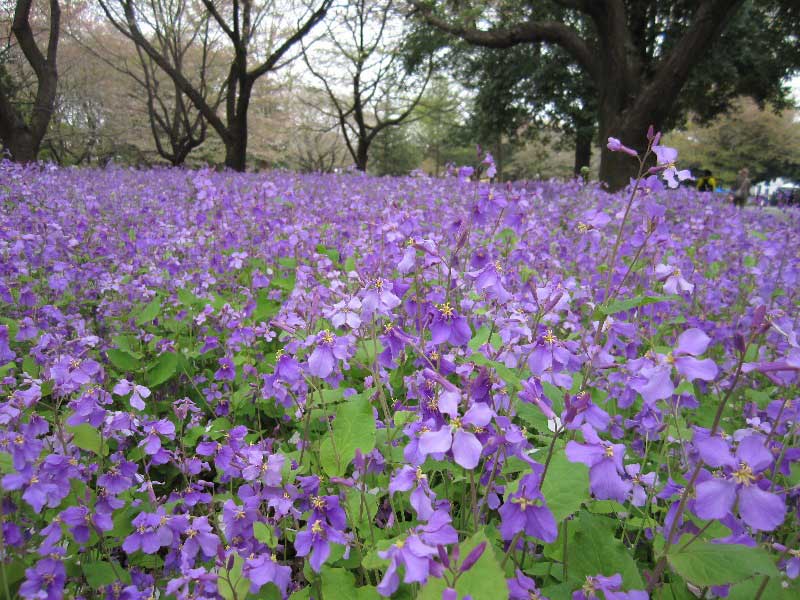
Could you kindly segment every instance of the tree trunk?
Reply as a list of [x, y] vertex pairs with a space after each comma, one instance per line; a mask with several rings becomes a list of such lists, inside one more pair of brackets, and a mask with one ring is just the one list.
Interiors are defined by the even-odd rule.
[[246, 137], [238, 136], [234, 136], [225, 141], [225, 160], [224, 165], [229, 168], [235, 171], [242, 172], [246, 171], [246, 152], [247, 142]]
[[574, 168], [574, 173], [576, 177], [581, 175], [582, 169], [590, 166], [592, 150], [593, 129], [588, 129], [580, 128], [576, 133], [575, 145]]
[[358, 171], [366, 172], [367, 165], [368, 159], [368, 144], [363, 140], [359, 138], [357, 146], [355, 160], [355, 165]]
[[30, 163], [36, 160], [38, 153], [38, 144], [29, 130], [25, 127], [15, 129], [3, 134], [3, 139], [5, 148], [10, 154], [12, 160], [21, 163]]

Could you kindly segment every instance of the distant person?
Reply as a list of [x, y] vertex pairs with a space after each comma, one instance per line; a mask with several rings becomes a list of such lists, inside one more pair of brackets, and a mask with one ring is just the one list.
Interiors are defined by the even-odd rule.
[[734, 205], [740, 208], [744, 207], [749, 197], [749, 191], [752, 183], [749, 177], [749, 170], [746, 168], [742, 168], [739, 172], [733, 187], [732, 190], [732, 198]]
[[703, 192], [713, 192], [716, 188], [716, 180], [713, 176], [712, 171], [705, 169], [703, 172], [703, 176], [698, 179], [696, 187], [698, 191]]

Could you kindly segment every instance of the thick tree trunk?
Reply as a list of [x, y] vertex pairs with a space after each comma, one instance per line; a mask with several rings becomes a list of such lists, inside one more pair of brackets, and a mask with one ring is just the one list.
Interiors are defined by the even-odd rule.
[[5, 149], [9, 152], [11, 159], [16, 162], [23, 163], [30, 163], [36, 160], [38, 153], [39, 145], [27, 128], [17, 128], [3, 133], [3, 140]]
[[225, 142], [225, 166], [235, 171], [242, 172], [246, 171], [246, 155], [247, 141], [246, 137], [240, 136], [233, 136]]
[[368, 160], [368, 150], [369, 146], [363, 139], [359, 139], [357, 144], [355, 160], [355, 165], [358, 171], [366, 172]]
[[574, 176], [581, 176], [582, 169], [590, 166], [592, 149], [593, 130], [580, 128], [576, 133], [575, 143], [574, 172]]

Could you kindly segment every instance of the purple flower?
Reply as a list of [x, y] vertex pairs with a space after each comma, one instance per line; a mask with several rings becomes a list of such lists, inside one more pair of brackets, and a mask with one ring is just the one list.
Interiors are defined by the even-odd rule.
[[39, 560], [32, 568], [25, 569], [25, 580], [19, 588], [19, 593], [23, 598], [41, 600], [59, 600], [63, 597], [66, 572], [63, 562], [55, 554]]
[[157, 454], [161, 449], [161, 441], [160, 436], [163, 436], [170, 440], [174, 439], [175, 431], [175, 425], [170, 421], [166, 419], [162, 419], [157, 421], [148, 421], [143, 426], [143, 430], [146, 435], [138, 445], [144, 448], [145, 454], [152, 456]]
[[169, 517], [161, 507], [154, 513], [141, 512], [133, 519], [132, 524], [136, 530], [123, 541], [122, 549], [127, 553], [131, 554], [139, 549], [146, 554], [155, 554], [161, 547], [171, 545], [173, 538], [172, 530], [168, 527]]
[[347, 544], [347, 540], [345, 536], [342, 532], [336, 530], [326, 523], [321, 519], [317, 519], [308, 524], [307, 528], [297, 534], [295, 542], [295, 549], [298, 556], [306, 556], [311, 555], [309, 562], [313, 570], [318, 573], [330, 554], [330, 543]]
[[208, 521], [208, 517], [198, 517], [192, 519], [191, 524], [182, 531], [185, 536], [181, 551], [182, 555], [187, 558], [193, 558], [202, 550], [204, 558], [209, 559], [216, 555], [219, 544], [219, 538], [213, 531]]
[[653, 169], [662, 171], [662, 175], [670, 188], [674, 188], [678, 187], [681, 181], [692, 179], [691, 171], [687, 170], [678, 171], [675, 166], [675, 162], [678, 156], [677, 150], [666, 146], [654, 145], [652, 148], [657, 158], [657, 166]]
[[502, 304], [506, 302], [511, 298], [511, 294], [502, 286], [502, 278], [503, 268], [499, 261], [494, 261], [487, 264], [484, 268], [479, 271], [474, 271], [467, 274], [470, 278], [474, 279], [476, 289], [480, 292], [485, 294], [489, 298], [497, 301]]
[[539, 483], [539, 477], [535, 472], [524, 476], [520, 480], [517, 492], [510, 494], [499, 510], [502, 521], [499, 530], [504, 540], [512, 540], [519, 531], [524, 531], [526, 535], [536, 538], [548, 543], [555, 541], [558, 535], [556, 522], [541, 493]]
[[232, 360], [227, 357], [219, 358], [219, 368], [214, 375], [214, 379], [218, 381], [234, 381], [236, 377], [236, 368]]
[[391, 495], [399, 491], [406, 491], [414, 489], [410, 496], [410, 502], [417, 514], [418, 519], [422, 520], [426, 520], [432, 515], [434, 511], [432, 503], [436, 495], [429, 487], [427, 477], [422, 471], [421, 467], [416, 467], [405, 465], [392, 477], [388, 488]]
[[520, 570], [516, 568], [516, 577], [507, 580], [509, 591], [509, 600], [549, 600], [541, 595], [533, 579], [527, 576]]
[[645, 505], [647, 497], [647, 493], [644, 487], [652, 488], [655, 482], [656, 474], [652, 472], [645, 474], [641, 474], [641, 466], [638, 464], [630, 464], [625, 466], [626, 474], [631, 477], [632, 489], [632, 496], [631, 503], [635, 506], [641, 507]]
[[15, 359], [16, 355], [10, 348], [9, 343], [9, 328], [5, 325], [0, 325], [0, 367]]
[[462, 417], [455, 416], [448, 424], [443, 426], [437, 431], [430, 431], [423, 433], [419, 440], [419, 452], [424, 456], [431, 454], [440, 454], [452, 449], [455, 462], [466, 469], [472, 469], [476, 467], [480, 459], [483, 447], [474, 433], [464, 429], [464, 425], [471, 425], [479, 430], [488, 425], [494, 415], [494, 411], [484, 404], [475, 403]]
[[131, 393], [131, 396], [129, 400], [131, 406], [138, 410], [145, 410], [145, 404], [144, 399], [150, 397], [151, 392], [147, 387], [134, 384], [125, 379], [121, 379], [115, 386], [113, 390], [114, 394], [121, 396]]
[[700, 379], [706, 381], [711, 381], [717, 376], [718, 368], [712, 359], [699, 359], [695, 357], [705, 352], [710, 342], [710, 338], [698, 328], [692, 328], [685, 331], [679, 336], [677, 346], [671, 354], [667, 355], [656, 354], [656, 364], [651, 363], [639, 370], [640, 380], [632, 382], [631, 387], [640, 393], [646, 402], [652, 402], [670, 397], [675, 389], [671, 376], [672, 366], [689, 381]]
[[583, 437], [587, 443], [582, 444], [574, 441], [567, 442], [566, 455], [571, 462], [581, 462], [589, 466], [590, 489], [597, 499], [612, 499], [624, 503], [631, 488], [631, 483], [621, 478], [625, 472], [623, 466], [623, 459], [626, 450], [624, 444], [613, 444], [601, 440], [589, 424], [582, 426]]
[[342, 337], [331, 334], [329, 330], [324, 330], [318, 334], [315, 338], [311, 338], [312, 343], [316, 341], [314, 349], [308, 359], [308, 365], [310, 374], [324, 379], [332, 373], [336, 364], [337, 360], [344, 360], [348, 357], [349, 342], [347, 337]]
[[449, 303], [443, 303], [438, 306], [434, 312], [433, 319], [430, 326], [433, 344], [441, 344], [447, 342], [455, 346], [461, 346], [467, 343], [471, 338], [472, 334], [466, 318], [458, 315]]
[[394, 308], [400, 305], [401, 301], [388, 287], [385, 280], [381, 278], [377, 278], [364, 294], [361, 301], [362, 317], [369, 318], [374, 314], [388, 316]]
[[566, 428], [572, 430], [580, 428], [585, 422], [592, 426], [595, 430], [604, 431], [608, 426], [610, 422], [610, 417], [607, 412], [603, 410], [594, 404], [591, 399], [591, 395], [586, 391], [582, 391], [573, 397], [567, 396], [565, 399], [565, 409], [561, 415], [561, 420]]
[[612, 137], [608, 138], [607, 148], [613, 152], [623, 152], [630, 155], [635, 157], [639, 154], [634, 150], [630, 148], [623, 145], [619, 139]]
[[377, 587], [377, 591], [384, 596], [389, 597], [396, 591], [399, 585], [400, 580], [397, 570], [403, 566], [405, 571], [403, 579], [403, 583], [425, 583], [431, 573], [431, 568], [435, 558], [438, 554], [437, 547], [426, 544], [417, 534], [412, 534], [408, 538], [398, 541], [387, 550], [378, 552], [379, 557], [391, 560], [382, 580]]
[[[573, 592], [572, 600], [600, 600], [603, 598], [606, 600], [648, 600], [649, 597], [646, 591], [638, 590], [632, 590], [628, 592], [624, 592], [620, 591], [622, 586], [622, 575], [616, 574], [609, 577], [600, 575], [586, 577], [586, 581], [580, 590]], [[603, 591], [602, 597], [597, 593]]]
[[773, 457], [760, 435], [750, 435], [740, 441], [734, 457], [727, 448], [723, 448], [718, 442], [718, 438], [704, 438], [696, 442], [704, 461], [724, 467], [723, 476], [710, 478], [697, 485], [694, 511], [697, 516], [703, 519], [721, 519], [728, 515], [737, 501], [738, 510], [742, 520], [754, 530], [772, 531], [782, 524], [785, 518], [786, 506], [784, 501], [780, 496], [762, 488], [761, 484], [768, 488], [769, 481], [760, 474], [773, 463]]
[[251, 581], [250, 593], [257, 594], [262, 586], [268, 583], [273, 583], [279, 590], [282, 598], [286, 598], [288, 587], [291, 581], [291, 568], [287, 566], [281, 565], [277, 562], [277, 556], [265, 553], [257, 556], [252, 556], [246, 559], [242, 569], [242, 575]]
[[655, 271], [656, 280], [664, 282], [664, 292], [671, 294], [677, 294], [683, 292], [687, 292], [691, 293], [694, 289], [694, 285], [689, 282], [683, 277], [680, 269], [672, 265], [660, 264], [655, 267]]

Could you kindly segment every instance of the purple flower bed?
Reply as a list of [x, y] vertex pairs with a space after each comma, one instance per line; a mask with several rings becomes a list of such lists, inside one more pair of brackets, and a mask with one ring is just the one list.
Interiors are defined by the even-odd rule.
[[[27, 168], [3, 162], [0, 166], [0, 452], [2, 519], [0, 593], [11, 598], [359, 598], [484, 599], [797, 598], [800, 593], [798, 395], [800, 302], [800, 212], [742, 211], [689, 189], [666, 190], [655, 177], [642, 178], [635, 192], [611, 195], [592, 185], [537, 182], [497, 185], [449, 179], [215, 173], [211, 171]], [[669, 159], [668, 180], [684, 179]]]

